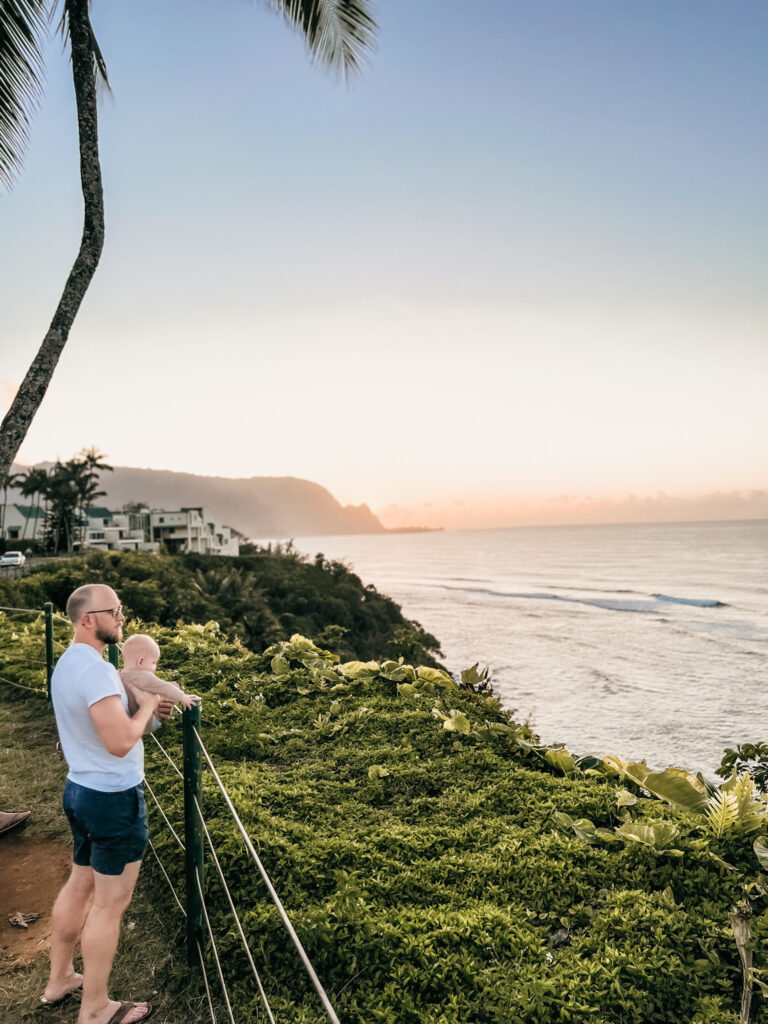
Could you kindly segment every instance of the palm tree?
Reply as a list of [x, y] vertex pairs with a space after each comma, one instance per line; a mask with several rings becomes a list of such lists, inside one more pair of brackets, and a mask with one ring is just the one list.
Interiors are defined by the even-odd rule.
[[74, 460], [66, 465], [72, 465], [79, 496], [79, 507], [77, 513], [77, 520], [81, 532], [80, 541], [84, 541], [87, 529], [88, 519], [87, 515], [88, 509], [97, 498], [105, 496], [107, 492], [99, 489], [99, 481], [100, 473], [106, 471], [112, 472], [115, 468], [105, 462], [106, 456], [94, 446], [90, 448], [84, 448]]
[[2, 539], [6, 539], [7, 531], [6, 520], [7, 514], [8, 494], [8, 490], [20, 483], [23, 478], [21, 474], [11, 474], [5, 471], [0, 478], [0, 488], [3, 492], [3, 502], [0, 535]]
[[[18, 167], [28, 132], [29, 114], [39, 98], [42, 69], [42, 47], [50, 14], [61, 4], [61, 29], [70, 44], [79, 136], [81, 184], [84, 203], [84, 225], [80, 247], [49, 329], [0, 427], [0, 478], [6, 475], [45, 394], [75, 318], [100, 259], [104, 237], [103, 194], [99, 156], [96, 91], [97, 81], [108, 85], [106, 66], [93, 31], [89, 14], [90, 0], [0, 0], [0, 181], [10, 184]], [[362, 58], [371, 50], [376, 28], [366, 0], [268, 0], [268, 6], [283, 14], [288, 23], [303, 35], [313, 58], [345, 75], [359, 69]]]
[[22, 539], [25, 539], [28, 526], [30, 519], [35, 519], [33, 526], [33, 539], [36, 539], [36, 531], [34, 527], [36, 523], [36, 511], [39, 507], [40, 497], [45, 491], [48, 479], [47, 471], [43, 468], [30, 468], [23, 477], [20, 484], [20, 491], [23, 497], [30, 499], [29, 514], [25, 520]]

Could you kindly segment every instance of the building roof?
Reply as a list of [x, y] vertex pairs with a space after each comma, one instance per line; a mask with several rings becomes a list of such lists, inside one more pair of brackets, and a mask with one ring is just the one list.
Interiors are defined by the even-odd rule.
[[92, 518], [105, 518], [112, 517], [114, 513], [105, 507], [89, 507], [87, 510], [87, 515]]
[[17, 509], [22, 516], [28, 519], [33, 518], [44, 518], [44, 511], [38, 506], [31, 508], [25, 505], [19, 505], [18, 503], [14, 503], [15, 508]]

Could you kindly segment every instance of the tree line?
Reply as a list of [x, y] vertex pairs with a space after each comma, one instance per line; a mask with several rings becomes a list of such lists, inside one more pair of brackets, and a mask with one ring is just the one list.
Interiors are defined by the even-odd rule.
[[3, 500], [0, 539], [5, 546], [8, 540], [7, 518], [8, 490], [16, 487], [28, 502], [28, 513], [25, 517], [20, 541], [27, 541], [27, 532], [31, 522], [30, 542], [36, 538], [35, 524], [41, 507], [43, 511], [43, 549], [52, 555], [64, 551], [71, 553], [76, 545], [83, 540], [87, 526], [87, 510], [98, 499], [107, 493], [99, 487], [100, 473], [114, 469], [105, 462], [106, 456], [93, 447], [84, 449], [71, 459], [63, 462], [59, 460], [49, 469], [42, 467], [32, 467], [21, 473], [6, 473], [2, 479]]

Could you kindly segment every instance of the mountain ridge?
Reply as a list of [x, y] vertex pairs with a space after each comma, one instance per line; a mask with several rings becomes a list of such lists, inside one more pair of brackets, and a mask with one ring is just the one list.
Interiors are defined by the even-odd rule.
[[[114, 471], [100, 474], [100, 486], [107, 494], [98, 501], [115, 510], [132, 501], [141, 502], [152, 508], [176, 508], [206, 505], [226, 524], [254, 539], [285, 539], [297, 536], [372, 533], [385, 533], [386, 529], [366, 504], [342, 506], [328, 489], [315, 482], [295, 477], [256, 476], [233, 478], [136, 467], [115, 466]], [[12, 472], [21, 472], [31, 467], [14, 465]], [[41, 463], [37, 465], [50, 467], [53, 463]]]

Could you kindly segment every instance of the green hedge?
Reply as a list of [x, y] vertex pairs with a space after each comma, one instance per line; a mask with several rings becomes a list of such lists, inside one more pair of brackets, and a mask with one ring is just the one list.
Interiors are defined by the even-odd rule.
[[[493, 698], [461, 687], [439, 672], [418, 672], [396, 662], [347, 665], [299, 638], [256, 655], [212, 625], [149, 628], [163, 649], [159, 673], [202, 695], [202, 736], [325, 987], [344, 1023], [399, 1022], [406, 1024], [547, 1024], [567, 1021], [594, 1024], [737, 1024], [743, 974], [730, 926], [731, 909], [748, 891], [754, 911], [755, 967], [763, 970], [768, 923], [752, 841], [766, 832], [765, 824], [749, 836], [735, 828], [719, 839], [705, 832], [704, 818], [641, 796], [630, 810], [636, 823], [672, 822], [678, 830], [673, 849], [659, 852], [637, 842], [586, 841], [557, 823], [556, 813], [611, 831], [628, 816], [616, 799], [627, 784], [607, 775], [560, 769], [541, 756], [530, 733], [512, 723]], [[205, 771], [203, 804], [213, 841], [278, 1017], [316, 1024], [324, 1015], [211, 777]], [[257, 1012], [258, 998], [213, 867], [207, 869], [208, 904], [239, 1020]], [[183, 825], [180, 781], [152, 743], [146, 743], [148, 778], [175, 825]], [[183, 889], [183, 867], [175, 841], [154, 813], [152, 839], [177, 888]], [[180, 729], [176, 719], [161, 732], [164, 746], [180, 762]], [[161, 875], [149, 863], [157, 900], [178, 915]], [[35, 627], [14, 641], [0, 640], [0, 656], [34, 642]], [[756, 991], [751, 1020], [768, 1022], [765, 1005]]]

